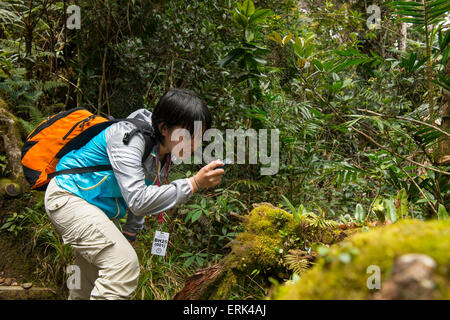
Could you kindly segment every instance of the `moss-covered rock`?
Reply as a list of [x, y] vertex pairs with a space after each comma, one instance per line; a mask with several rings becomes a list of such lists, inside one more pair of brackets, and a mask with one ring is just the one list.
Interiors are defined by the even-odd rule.
[[324, 256], [319, 259], [314, 267], [308, 271], [295, 283], [288, 283], [278, 287], [271, 298], [278, 299], [371, 299], [378, 290], [367, 288], [367, 280], [373, 274], [368, 271], [368, 267], [374, 265], [379, 267], [381, 278], [381, 288], [383, 288], [383, 282], [390, 279], [395, 259], [403, 255], [413, 253], [425, 254], [434, 259], [437, 265], [432, 280], [436, 284], [432, 299], [450, 299], [450, 221], [430, 221], [426, 222], [407, 219], [386, 227], [378, 227], [373, 230], [356, 234], [326, 249]]
[[248, 276], [255, 273], [259, 275], [258, 281], [263, 285], [269, 286], [268, 277], [272, 277], [276, 279], [287, 279], [290, 273], [284, 259], [289, 250], [310, 247], [313, 243], [318, 242], [331, 244], [343, 239], [350, 230], [341, 230], [329, 228], [317, 229], [308, 218], [303, 218], [298, 222], [287, 211], [268, 205], [260, 205], [251, 211], [245, 218], [244, 230], [229, 245], [231, 251], [222, 261], [224, 272], [221, 279], [216, 283], [217, 288], [211, 296], [202, 298], [225, 299], [230, 295], [234, 285], [245, 286], [245, 282]]

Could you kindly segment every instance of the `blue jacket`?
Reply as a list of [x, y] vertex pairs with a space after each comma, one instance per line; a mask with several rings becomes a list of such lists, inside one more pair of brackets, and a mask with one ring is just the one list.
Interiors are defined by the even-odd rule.
[[[128, 207], [123, 198], [116, 178], [112, 170], [106, 171], [65, 175], [60, 175], [55, 177], [57, 184], [61, 187], [71, 192], [103, 210], [109, 218], [122, 218], [126, 213]], [[100, 165], [111, 165], [106, 150], [106, 139], [105, 135], [107, 128], [101, 132], [90, 141], [82, 148], [78, 150], [74, 150], [65, 155], [59, 162], [56, 167], [56, 171], [72, 168], [93, 166]]]

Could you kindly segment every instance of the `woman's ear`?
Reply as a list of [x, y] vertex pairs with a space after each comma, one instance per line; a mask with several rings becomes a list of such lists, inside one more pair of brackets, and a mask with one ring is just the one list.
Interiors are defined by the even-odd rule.
[[166, 137], [168, 134], [168, 129], [165, 123], [163, 122], [161, 122], [158, 126], [159, 131], [163, 137]]

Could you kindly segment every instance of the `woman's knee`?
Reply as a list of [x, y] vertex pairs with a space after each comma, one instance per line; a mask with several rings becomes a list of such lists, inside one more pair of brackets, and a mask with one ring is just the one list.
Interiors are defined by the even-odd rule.
[[126, 274], [129, 274], [130, 276], [131, 277], [137, 281], [138, 278], [140, 273], [140, 267], [138, 258], [135, 251], [133, 249], [133, 251], [129, 256], [126, 265]]
[[139, 275], [140, 271], [139, 262], [136, 254], [133, 249], [133, 252], [123, 253], [114, 261], [110, 261], [111, 263], [107, 266], [99, 270], [99, 278], [96, 280], [95, 287], [91, 295], [91, 299], [129, 299], [138, 286]]
[[117, 256], [112, 260], [107, 268], [107, 272], [113, 277], [117, 279], [125, 279], [131, 283], [136, 282], [136, 287], [140, 271], [139, 261], [136, 253], [131, 245], [125, 250], [123, 249], [116, 252]]

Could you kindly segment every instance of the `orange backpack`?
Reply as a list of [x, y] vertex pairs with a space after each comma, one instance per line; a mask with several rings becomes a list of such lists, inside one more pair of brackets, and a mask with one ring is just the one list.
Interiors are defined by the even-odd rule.
[[112, 124], [121, 121], [127, 121], [135, 124], [137, 128], [125, 134], [123, 141], [126, 145], [133, 135], [139, 132], [144, 134], [146, 145], [143, 160], [146, 159], [155, 143], [153, 129], [149, 124], [137, 119], [109, 119], [93, 114], [85, 108], [80, 107], [62, 111], [57, 114], [50, 117], [40, 123], [28, 136], [22, 148], [22, 164], [25, 177], [30, 184], [32, 189], [41, 190], [45, 190], [51, 178], [59, 174], [79, 173], [108, 170], [112, 169], [110, 165], [88, 167], [63, 170], [59, 172], [55, 172], [57, 164], [62, 157], [69, 152], [80, 148], [85, 145], [88, 141]]

